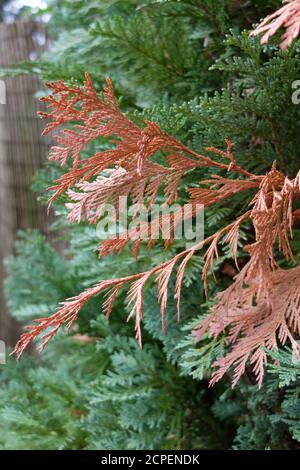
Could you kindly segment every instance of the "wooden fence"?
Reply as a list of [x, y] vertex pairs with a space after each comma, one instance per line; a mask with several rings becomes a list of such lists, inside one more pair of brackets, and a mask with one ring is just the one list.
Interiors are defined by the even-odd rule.
[[[0, 338], [10, 345], [15, 342], [18, 332], [18, 325], [9, 315], [6, 309], [2, 286], [5, 273], [2, 260], [13, 252], [15, 236], [18, 229], [37, 228], [47, 232], [48, 222], [44, 209], [39, 207], [35, 196], [30, 189], [33, 175], [37, 169], [41, 167], [46, 158], [49, 142], [41, 136], [43, 124], [36, 114], [41, 105], [34, 96], [37, 91], [41, 89], [41, 84], [38, 78], [33, 76], [22, 76], [18, 77], [6, 77], [0, 81], [0, 223]], [[44, 25], [34, 22], [17, 22], [12, 24], [0, 24], [0, 68], [8, 68], [21, 61], [35, 60], [45, 49], [47, 43]]]

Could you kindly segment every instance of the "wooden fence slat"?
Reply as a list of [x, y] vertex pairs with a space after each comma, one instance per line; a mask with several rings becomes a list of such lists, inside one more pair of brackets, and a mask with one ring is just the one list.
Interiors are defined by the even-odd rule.
[[[36, 170], [42, 166], [45, 161], [49, 142], [41, 137], [43, 124], [36, 114], [39, 105], [33, 94], [42, 88], [38, 77], [31, 76], [13, 77], [7, 77], [3, 79], [6, 89], [6, 104], [0, 104], [0, 338], [10, 345], [14, 344], [19, 331], [18, 325], [9, 315], [5, 306], [2, 286], [5, 275], [3, 264], [3, 259], [12, 253], [17, 229], [38, 228], [44, 232], [48, 231], [48, 221], [44, 209], [39, 207], [35, 196], [30, 189], [32, 177]], [[45, 27], [41, 23], [29, 22], [18, 22], [11, 24], [0, 24], [0, 68], [10, 67], [21, 61], [28, 60], [41, 54], [45, 49], [47, 44]]]

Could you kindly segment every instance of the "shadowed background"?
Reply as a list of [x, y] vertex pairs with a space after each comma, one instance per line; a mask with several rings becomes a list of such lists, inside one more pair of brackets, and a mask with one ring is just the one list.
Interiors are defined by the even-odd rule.
[[[0, 286], [0, 338], [12, 347], [15, 342], [20, 331], [15, 320], [11, 318], [6, 309], [3, 293], [3, 282], [5, 275], [5, 271], [3, 263], [4, 258], [13, 253], [14, 241], [18, 229], [38, 228], [43, 232], [47, 231], [48, 224], [45, 209], [38, 206], [36, 195], [31, 190], [32, 177], [37, 169], [41, 167], [46, 158], [47, 153], [48, 141], [41, 137], [43, 124], [37, 115], [37, 110], [42, 108], [35, 95], [42, 87], [40, 80], [36, 76], [2, 77], [6, 91], [6, 104], [0, 104]], [[22, 61], [34, 60], [47, 48], [47, 40], [44, 24], [32, 21], [12, 21], [13, 16], [16, 6], [21, 7], [23, 2], [11, 2], [11, 10], [9, 1], [1, 1], [0, 6], [0, 18], [7, 21], [0, 24], [0, 68], [8, 68]]]

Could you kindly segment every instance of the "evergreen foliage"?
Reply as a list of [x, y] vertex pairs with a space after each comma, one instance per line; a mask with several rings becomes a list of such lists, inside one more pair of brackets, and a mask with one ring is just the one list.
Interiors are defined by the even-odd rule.
[[[212, 364], [228, 348], [224, 338], [212, 339], [207, 335], [197, 344], [192, 331], [207, 315], [212, 303], [206, 300], [201, 279], [203, 260], [199, 254], [188, 267], [183, 285], [180, 323], [176, 322], [176, 301], [170, 297], [165, 316], [167, 334], [162, 333], [160, 315], [153, 288], [149, 288], [145, 298], [144, 349], [140, 349], [132, 337], [132, 327], [123, 321], [127, 314], [123, 294], [116, 301], [114, 314], [108, 323], [101, 311], [102, 294], [85, 306], [78, 322], [67, 337], [61, 332], [41, 356], [24, 357], [18, 364], [12, 357], [0, 370], [0, 419], [4, 424], [0, 439], [0, 448], [9, 449], [299, 449], [300, 439], [299, 364], [286, 349], [268, 352], [270, 362], [263, 387], [258, 391], [253, 373], [249, 369], [233, 391], [230, 384], [231, 372], [214, 388], [207, 388]], [[51, 16], [49, 27], [55, 43], [40, 61], [18, 65], [13, 73], [37, 73], [44, 80], [63, 80], [70, 84], [82, 84], [85, 71], [89, 71], [99, 91], [107, 74], [113, 78], [121, 108], [134, 120], [146, 119], [154, 121], [165, 131], [200, 153], [208, 146], [222, 147], [228, 136], [234, 143], [237, 162], [256, 174], [264, 173], [277, 161], [278, 167], [293, 179], [299, 170], [299, 131], [300, 107], [292, 103], [292, 83], [299, 78], [300, 41], [296, 39], [285, 51], [280, 48], [280, 34], [275, 35], [268, 45], [261, 45], [259, 38], [249, 37], [249, 32], [260, 20], [280, 7], [280, 0], [246, 2], [234, 0], [137, 1], [115, 1], [51, 0], [47, 9]], [[37, 232], [21, 233], [16, 246], [16, 255], [6, 261], [9, 276], [4, 284], [10, 312], [22, 323], [52, 313], [60, 302], [102, 279], [126, 276], [148, 269], [169, 259], [184, 247], [179, 240], [165, 252], [159, 243], [150, 254], [143, 246], [137, 260], [132, 260], [127, 247], [120, 256], [98, 259], [96, 250], [98, 242], [94, 229], [85, 223], [69, 226], [64, 205], [68, 198], [61, 196], [55, 203], [56, 218], [54, 229], [63, 235], [65, 247], [62, 252]], [[246, 210], [247, 198], [241, 193], [226, 206], [218, 205], [205, 210], [207, 237], [231, 222]], [[215, 266], [216, 283], [209, 275], [210, 298], [231, 284], [236, 271], [225, 246]], [[46, 188], [64, 172], [55, 164], [49, 164], [35, 176], [34, 188], [44, 202]], [[186, 176], [185, 184], [194, 185], [201, 179], [210, 179], [213, 170], [204, 168]], [[242, 230], [237, 256], [243, 262], [242, 244], [253, 242], [253, 233], [246, 224]], [[300, 249], [300, 228], [296, 221], [292, 246], [298, 265]], [[107, 144], [100, 139], [86, 149], [87, 155], [105, 149]], [[293, 263], [280, 259], [280, 267], [291, 267]]]

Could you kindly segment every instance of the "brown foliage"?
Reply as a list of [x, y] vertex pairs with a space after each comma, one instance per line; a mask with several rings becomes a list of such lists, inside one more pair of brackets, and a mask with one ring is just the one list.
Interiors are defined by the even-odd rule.
[[282, 27], [286, 28], [284, 34], [282, 35], [281, 48], [285, 50], [300, 33], [300, 0], [284, 0], [285, 5], [274, 13], [266, 17], [256, 29], [251, 34], [254, 36], [262, 34], [261, 43], [264, 44], [268, 42], [271, 36], [272, 36]]
[[[177, 270], [175, 292], [179, 317], [181, 287], [186, 266], [196, 252], [207, 246], [204, 256], [205, 262], [202, 277], [207, 295], [207, 275], [213, 270], [219, 244], [229, 244], [238, 270], [237, 249], [241, 224], [247, 221], [252, 223], [255, 235], [255, 242], [244, 247], [249, 259], [227, 290], [218, 294], [215, 305], [207, 319], [194, 330], [198, 341], [206, 331], [215, 337], [221, 334], [226, 334], [228, 344], [231, 348], [227, 355], [217, 360], [214, 365], [217, 369], [213, 375], [211, 383], [217, 382], [229, 368], [234, 367], [234, 385], [242, 374], [249, 359], [259, 384], [262, 382], [267, 349], [273, 349], [289, 340], [295, 355], [299, 358], [299, 347], [293, 336], [300, 334], [300, 266], [285, 271], [279, 267], [274, 253], [275, 247], [287, 259], [293, 259], [290, 243], [295, 215], [292, 201], [300, 195], [300, 171], [294, 179], [288, 178], [274, 166], [266, 175], [255, 175], [237, 165], [233, 152], [233, 145], [228, 140], [226, 151], [213, 148], [207, 149], [215, 158], [202, 155], [190, 149], [163, 131], [153, 122], [146, 122], [140, 127], [120, 112], [115, 99], [111, 82], [107, 79], [107, 86], [101, 99], [97, 94], [87, 74], [84, 88], [69, 88], [61, 82], [49, 85], [54, 92], [44, 100], [52, 112], [42, 114], [43, 118], [52, 120], [44, 132], [75, 121], [74, 130], [64, 130], [56, 137], [60, 145], [52, 149], [51, 158], [65, 164], [69, 158], [73, 158], [73, 167], [62, 176], [53, 186], [54, 192], [50, 202], [66, 190], [73, 202], [69, 205], [71, 222], [85, 220], [95, 224], [101, 217], [101, 204], [108, 202], [117, 205], [119, 195], [130, 196], [134, 202], [153, 204], [162, 186], [167, 203], [177, 199], [177, 189], [182, 176], [192, 168], [202, 167], [226, 170], [226, 176], [214, 175], [209, 180], [201, 181], [198, 188], [186, 188], [193, 208], [198, 204], [209, 206], [225, 200], [242, 191], [255, 190], [255, 195], [249, 202], [249, 209], [234, 221], [203, 241], [179, 253], [173, 258], [147, 271], [118, 279], [105, 280], [64, 302], [54, 315], [36, 320], [21, 337], [13, 352], [19, 357], [30, 342], [43, 333], [40, 349], [44, 347], [62, 325], [71, 326], [77, 318], [82, 307], [93, 297], [104, 291], [106, 298], [103, 307], [105, 313], [110, 316], [115, 298], [126, 285], [128, 292], [127, 297], [130, 308], [129, 320], [134, 318], [137, 341], [142, 345], [141, 324], [143, 317], [143, 300], [146, 283], [151, 279], [156, 281], [163, 326], [171, 275]], [[109, 137], [116, 147], [96, 154], [84, 160], [80, 160], [80, 153], [87, 143], [99, 136]], [[100, 256], [122, 250], [130, 240], [130, 234], [124, 241], [117, 238], [103, 243], [100, 247]], [[165, 155], [166, 165], [156, 163], [150, 159], [160, 150]], [[135, 240], [134, 251], [136, 255], [142, 240]], [[236, 174], [240, 179], [228, 178], [228, 173]]]

